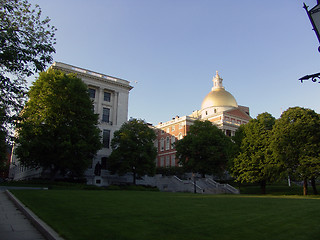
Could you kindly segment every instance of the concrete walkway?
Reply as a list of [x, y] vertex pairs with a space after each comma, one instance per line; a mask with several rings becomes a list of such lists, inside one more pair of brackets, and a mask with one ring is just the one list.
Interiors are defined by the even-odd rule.
[[25, 206], [10, 193], [5, 190], [2, 186], [0, 189], [0, 240], [30, 240], [61, 239], [57, 233], [56, 233], [28, 209], [24, 207]]

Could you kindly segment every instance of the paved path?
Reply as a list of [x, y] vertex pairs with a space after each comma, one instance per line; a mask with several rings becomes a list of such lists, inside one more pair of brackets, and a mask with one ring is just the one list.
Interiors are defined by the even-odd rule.
[[30, 222], [14, 204], [8, 197], [3, 188], [1, 188], [0, 191], [0, 239], [3, 240], [46, 240], [40, 233]]

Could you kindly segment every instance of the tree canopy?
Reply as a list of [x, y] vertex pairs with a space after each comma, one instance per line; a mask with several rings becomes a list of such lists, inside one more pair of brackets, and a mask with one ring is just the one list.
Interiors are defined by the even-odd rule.
[[20, 111], [23, 106], [24, 98], [26, 90], [26, 84], [25, 77], [30, 76], [38, 71], [43, 71], [48, 63], [52, 62], [52, 55], [55, 51], [53, 46], [55, 43], [55, 28], [49, 24], [50, 20], [48, 17], [44, 19], [41, 18], [41, 10], [39, 6], [32, 7], [27, 0], [1, 0], [0, 3], [0, 109], [5, 111], [3, 124], [6, 128], [15, 119], [16, 113]]
[[320, 119], [319, 114], [315, 113], [313, 110], [299, 107], [293, 107], [286, 110], [276, 122], [274, 126], [273, 132], [272, 147], [275, 158], [279, 159], [284, 165], [287, 171], [287, 174], [296, 179], [304, 180], [304, 194], [307, 195], [307, 180], [316, 178], [320, 172]]
[[203, 176], [206, 174], [210, 174], [221, 175], [226, 169], [228, 161], [230, 155], [231, 145], [231, 139], [228, 137], [218, 128], [209, 121], [202, 121], [196, 120], [193, 125], [190, 126], [190, 129], [185, 137], [175, 143], [176, 151], [177, 151], [176, 156], [179, 160], [179, 163], [184, 167], [186, 171], [191, 171], [195, 173], [199, 173]]
[[157, 153], [157, 150], [154, 144], [156, 137], [155, 131], [151, 128], [142, 120], [135, 119], [131, 119], [131, 120], [123, 124], [119, 130], [114, 132], [114, 136], [111, 142], [112, 150], [113, 150], [109, 158], [110, 163], [109, 170], [113, 173], [117, 173], [121, 175], [131, 172], [133, 173], [133, 183], [136, 184], [136, 177], [142, 176], [146, 174], [150, 175], [154, 175], [155, 171], [155, 161]]
[[233, 160], [231, 168], [231, 173], [237, 179], [235, 181], [251, 183], [259, 183], [261, 186], [262, 193], [265, 193], [265, 187], [267, 182], [272, 181], [278, 178], [280, 169], [279, 163], [272, 157], [272, 153], [270, 149], [270, 140], [273, 126], [275, 122], [275, 118], [269, 113], [263, 113], [258, 115], [256, 119], [252, 119], [245, 125], [241, 128], [239, 130], [241, 134], [237, 133], [236, 136], [241, 136], [237, 139], [238, 145], [240, 141], [240, 147], [238, 155]]
[[68, 74], [55, 70], [48, 70], [48, 72], [42, 72], [39, 77], [33, 84], [28, 94], [29, 99], [21, 114], [21, 121], [18, 125], [18, 131], [17, 145], [15, 152], [23, 165], [34, 167], [42, 167], [46, 170], [50, 170], [52, 179], [58, 173], [67, 174], [74, 176], [81, 176], [88, 167], [97, 151], [101, 148], [100, 137], [100, 131], [97, 126], [98, 120], [98, 116], [93, 113], [92, 104], [88, 92], [87, 87], [82, 81], [73, 74]]

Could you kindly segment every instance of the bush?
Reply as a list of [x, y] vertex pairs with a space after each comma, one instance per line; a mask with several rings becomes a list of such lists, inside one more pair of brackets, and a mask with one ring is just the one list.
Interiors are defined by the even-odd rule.
[[148, 185], [137, 185], [127, 184], [123, 184], [121, 185], [111, 185], [106, 188], [108, 190], [123, 190], [140, 191], [158, 191], [160, 190], [156, 187], [155, 187]]

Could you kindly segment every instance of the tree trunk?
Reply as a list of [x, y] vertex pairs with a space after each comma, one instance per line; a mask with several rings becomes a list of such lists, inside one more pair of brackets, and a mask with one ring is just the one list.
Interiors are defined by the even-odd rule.
[[260, 183], [261, 190], [261, 194], [266, 194], [266, 180], [262, 180]]
[[303, 185], [303, 195], [308, 195], [308, 183], [307, 178], [304, 178]]
[[136, 173], [137, 172], [133, 171], [133, 184], [136, 185]]
[[316, 188], [316, 184], [315, 177], [312, 177], [311, 179], [311, 183], [313, 190], [314, 195], [317, 195], [318, 193]]

